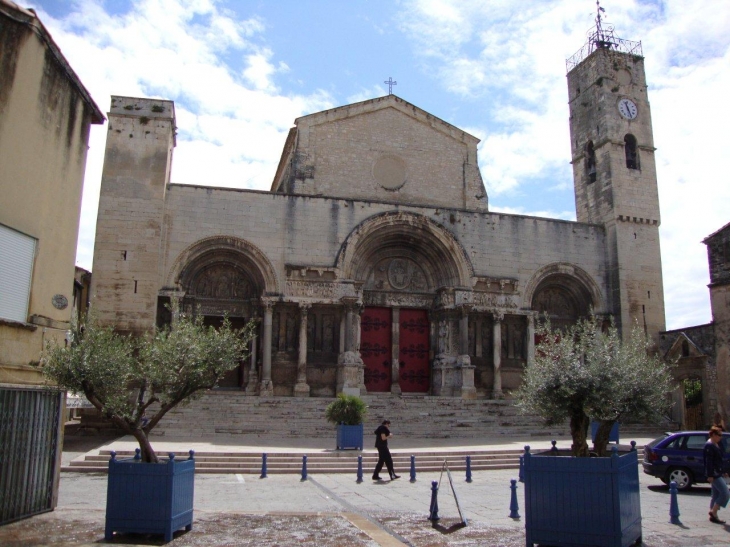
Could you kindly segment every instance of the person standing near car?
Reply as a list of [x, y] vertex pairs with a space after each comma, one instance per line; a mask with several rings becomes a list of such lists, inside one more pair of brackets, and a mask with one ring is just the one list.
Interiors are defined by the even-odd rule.
[[721, 414], [717, 411], [716, 413], [713, 420], [713, 426], [715, 426], [721, 429], [721, 431], [726, 431], [725, 423], [723, 419]]
[[375, 431], [376, 438], [375, 445], [378, 451], [379, 457], [372, 479], [375, 480], [381, 480], [379, 474], [384, 464], [387, 466], [391, 481], [400, 478], [394, 471], [392, 457], [389, 450], [387, 439], [392, 436], [389, 429], [390, 421], [386, 419], [382, 423]]
[[709, 520], [714, 523], [721, 524], [725, 524], [726, 521], [719, 519], [717, 512], [720, 507], [725, 508], [730, 500], [730, 492], [724, 478], [728, 476], [724, 471], [722, 450], [719, 443], [722, 439], [722, 430], [716, 426], [712, 426], [709, 432], [709, 438], [704, 447], [703, 454], [705, 469], [705, 473], [708, 481], [711, 485], [711, 499], [709, 516]]

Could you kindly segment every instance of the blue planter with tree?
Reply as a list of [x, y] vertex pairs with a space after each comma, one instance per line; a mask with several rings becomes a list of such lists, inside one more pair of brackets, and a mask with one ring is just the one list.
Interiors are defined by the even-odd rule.
[[168, 461], [155, 464], [142, 462], [138, 448], [134, 459], [117, 460], [114, 452], [109, 463], [105, 531], [105, 541], [112, 541], [114, 532], [127, 533], [162, 534], [166, 543], [172, 540], [174, 532], [182, 528], [188, 531], [192, 529], [193, 513], [195, 463], [192, 449], [188, 460], [176, 460], [171, 452]]
[[525, 495], [525, 512], [526, 546], [531, 547], [538, 544], [559, 547], [579, 547], [589, 545], [599, 547], [629, 547], [642, 537], [639, 476], [637, 454], [635, 450], [620, 456], [615, 452], [610, 457], [594, 458], [577, 458], [569, 456], [556, 456], [554, 451], [532, 455], [527, 449], [523, 459], [523, 472]]
[[356, 396], [341, 393], [333, 402], [328, 405], [325, 411], [325, 416], [328, 421], [337, 425], [337, 449], [353, 449], [362, 450], [364, 443], [364, 431], [363, 424], [364, 418], [367, 413], [367, 407], [362, 399]]
[[364, 428], [362, 423], [357, 425], [353, 425], [337, 424], [337, 449], [353, 449], [362, 450], [364, 442]]
[[[671, 370], [652, 353], [652, 343], [638, 327], [621, 335], [613, 324], [605, 325], [605, 318], [593, 316], [579, 320], [567, 329], [552, 329], [547, 316], [538, 329], [534, 363], [526, 369], [521, 388], [517, 395], [518, 404], [524, 411], [541, 416], [547, 424], [562, 423], [569, 419], [572, 441], [571, 449], [562, 456], [557, 448], [538, 455], [531, 455], [528, 448], [522, 459], [521, 473], [525, 487], [526, 545], [539, 544], [564, 547], [594, 546], [605, 547], [626, 547], [641, 539], [641, 517], [638, 461], [635, 449], [620, 457], [615, 446], [610, 457], [605, 455], [612, 427], [621, 419], [657, 420], [667, 408], [666, 393], [670, 392], [673, 384]], [[595, 431], [593, 451], [589, 450], [587, 441], [590, 416], [600, 423]]]

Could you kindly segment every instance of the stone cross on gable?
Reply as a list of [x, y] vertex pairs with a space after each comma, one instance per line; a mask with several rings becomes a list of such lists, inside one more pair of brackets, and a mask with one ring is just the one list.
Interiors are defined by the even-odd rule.
[[392, 93], [392, 89], [393, 85], [397, 85], [397, 82], [392, 79], [390, 76], [388, 81], [384, 81], [385, 84], [388, 84], [389, 88], [389, 95], [393, 94]]

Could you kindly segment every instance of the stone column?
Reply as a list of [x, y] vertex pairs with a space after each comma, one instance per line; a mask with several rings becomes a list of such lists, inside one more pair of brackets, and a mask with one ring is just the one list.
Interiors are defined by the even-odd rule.
[[339, 353], [343, 353], [346, 349], [346, 314], [343, 313], [340, 318], [340, 326], [339, 331], [340, 335], [339, 342]]
[[461, 314], [459, 321], [459, 354], [457, 358], [457, 366], [460, 373], [457, 377], [457, 381], [460, 386], [460, 394], [463, 399], [472, 399], [476, 398], [476, 389], [474, 383], [474, 374], [475, 366], [471, 364], [469, 353], [468, 335], [469, 321], [469, 314], [471, 307], [467, 305], [463, 305], [460, 310]]
[[499, 399], [503, 398], [501, 375], [501, 354], [502, 342], [501, 325], [504, 315], [502, 312], [497, 312], [493, 314], [494, 321], [493, 326], [493, 353], [494, 375], [492, 398]]
[[527, 317], [527, 356], [526, 354], [527, 362], [528, 368], [534, 364], [535, 354], [535, 315], [531, 312]]
[[299, 303], [300, 315], [299, 344], [298, 352], [297, 381], [294, 390], [294, 397], [310, 397], [310, 388], [307, 383], [307, 317], [310, 304]]
[[346, 308], [345, 329], [345, 351], [341, 353], [338, 358], [337, 381], [336, 392], [351, 395], [360, 395], [364, 390], [364, 364], [358, 351], [359, 341], [359, 314], [356, 318], [356, 312], [359, 312], [360, 304], [356, 298], [349, 297], [341, 299]]
[[399, 372], [400, 366], [399, 362], [400, 352], [400, 329], [399, 316], [400, 308], [392, 308], [392, 343], [391, 366], [391, 372], [392, 376], [391, 385], [391, 394], [401, 395], [402, 391], [399, 384]]
[[[259, 386], [258, 383], [259, 382], [257, 365], [257, 343], [259, 336], [257, 335], [252, 338], [250, 344], [251, 344], [250, 349], [251, 350], [250, 357], [250, 367], [247, 386], [246, 384], [246, 393], [255, 394]], [[253, 319], [259, 324], [259, 318]]]
[[263, 342], [262, 375], [259, 392], [259, 396], [273, 396], [273, 384], [271, 378], [271, 356], [272, 334], [273, 312], [273, 303], [267, 301], [263, 303], [264, 307]]

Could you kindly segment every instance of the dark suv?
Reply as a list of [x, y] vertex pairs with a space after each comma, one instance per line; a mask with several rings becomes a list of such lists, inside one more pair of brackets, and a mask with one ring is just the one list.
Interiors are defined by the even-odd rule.
[[[707, 482], [704, 469], [703, 448], [708, 439], [708, 431], [683, 431], [672, 433], [666, 433], [661, 437], [654, 440], [645, 446], [644, 451], [643, 469], [645, 473], [659, 478], [666, 484], [675, 481], [679, 490], [689, 489], [693, 483], [702, 483]], [[724, 432], [720, 445], [723, 455], [725, 472], [730, 471], [730, 433]]]

